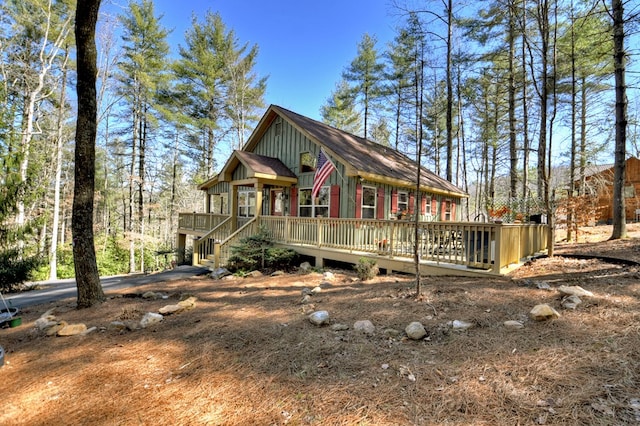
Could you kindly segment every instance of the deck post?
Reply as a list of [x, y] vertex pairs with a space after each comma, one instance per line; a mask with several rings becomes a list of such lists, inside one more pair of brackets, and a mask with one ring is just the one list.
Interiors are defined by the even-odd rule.
[[495, 239], [494, 258], [494, 262], [492, 270], [495, 274], [499, 275], [501, 267], [501, 260], [502, 262], [501, 256], [502, 224], [493, 224], [493, 228], [495, 231]]
[[192, 263], [193, 266], [198, 266], [200, 261], [199, 253], [200, 239], [199, 237], [195, 237], [193, 241]]
[[323, 238], [322, 231], [321, 218], [317, 217], [316, 219], [317, 233], [317, 246], [320, 247], [322, 246], [322, 242]]
[[388, 245], [389, 255], [390, 258], [393, 258], [394, 248], [394, 238], [396, 230], [396, 225], [395, 221], [391, 221], [391, 227], [390, 232]]
[[185, 253], [186, 245], [186, 234], [178, 233], [177, 238], [177, 263], [180, 264], [184, 262]]
[[220, 262], [221, 264], [220, 257], [220, 250], [221, 245], [218, 241], [214, 242], [213, 252], [214, 262], [214, 268], [216, 268], [216, 269], [221, 267]]

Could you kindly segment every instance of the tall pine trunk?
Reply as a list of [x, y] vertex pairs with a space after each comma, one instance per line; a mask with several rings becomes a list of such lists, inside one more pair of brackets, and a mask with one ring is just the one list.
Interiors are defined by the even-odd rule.
[[55, 164], [54, 197], [53, 215], [49, 256], [49, 265], [50, 267], [49, 280], [57, 280], [57, 256], [58, 238], [60, 215], [60, 198], [62, 171], [63, 149], [63, 130], [64, 126], [63, 122], [64, 116], [66, 97], [67, 64], [69, 56], [69, 49], [66, 47], [59, 101], [58, 115], [56, 125], [57, 129], [55, 149]]
[[95, 147], [97, 128], [96, 78], [97, 73], [96, 60], [95, 29], [101, 0], [84, 0], [77, 3], [75, 31], [77, 50], [77, 84], [78, 114], [76, 126], [75, 173], [72, 225], [74, 262], [78, 295], [77, 308], [85, 308], [104, 301], [105, 297], [100, 283], [95, 254], [93, 226], [93, 210], [95, 179]]
[[614, 52], [615, 94], [616, 101], [615, 110], [615, 119], [616, 123], [615, 132], [614, 182], [613, 189], [613, 231], [610, 239], [626, 238], [626, 224], [624, 191], [626, 160], [626, 143], [627, 107], [625, 73], [626, 60], [624, 42], [624, 6], [622, 0], [612, 0], [613, 22]]

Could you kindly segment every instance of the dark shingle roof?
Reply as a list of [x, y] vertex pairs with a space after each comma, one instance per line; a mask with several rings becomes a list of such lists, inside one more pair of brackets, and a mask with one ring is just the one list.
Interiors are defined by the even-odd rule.
[[[326, 124], [301, 115], [281, 107], [273, 105], [269, 107], [286, 119], [291, 122], [309, 137], [337, 156], [348, 168], [354, 174], [367, 174], [379, 176], [381, 180], [388, 178], [404, 182], [408, 186], [412, 185], [415, 180], [417, 171], [415, 162], [405, 155], [393, 149], [337, 129]], [[461, 196], [466, 196], [465, 192], [445, 179], [422, 167], [421, 184], [431, 190]]]

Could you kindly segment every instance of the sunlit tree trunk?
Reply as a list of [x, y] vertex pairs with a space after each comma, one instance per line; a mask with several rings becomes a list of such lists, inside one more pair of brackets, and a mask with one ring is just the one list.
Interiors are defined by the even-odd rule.
[[93, 227], [93, 209], [95, 180], [95, 145], [97, 129], [96, 78], [97, 73], [96, 60], [95, 29], [101, 0], [84, 0], [77, 3], [75, 31], [77, 50], [77, 97], [78, 101], [76, 131], [75, 166], [75, 177], [72, 226], [74, 262], [78, 295], [77, 308], [86, 308], [105, 300], [99, 277], [95, 254]]

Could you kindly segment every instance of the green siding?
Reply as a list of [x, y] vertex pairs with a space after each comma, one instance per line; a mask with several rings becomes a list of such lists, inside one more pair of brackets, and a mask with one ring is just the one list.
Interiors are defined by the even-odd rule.
[[218, 183], [207, 190], [208, 195], [209, 194], [215, 194], [228, 193], [229, 191], [229, 183], [227, 182], [218, 182]]

